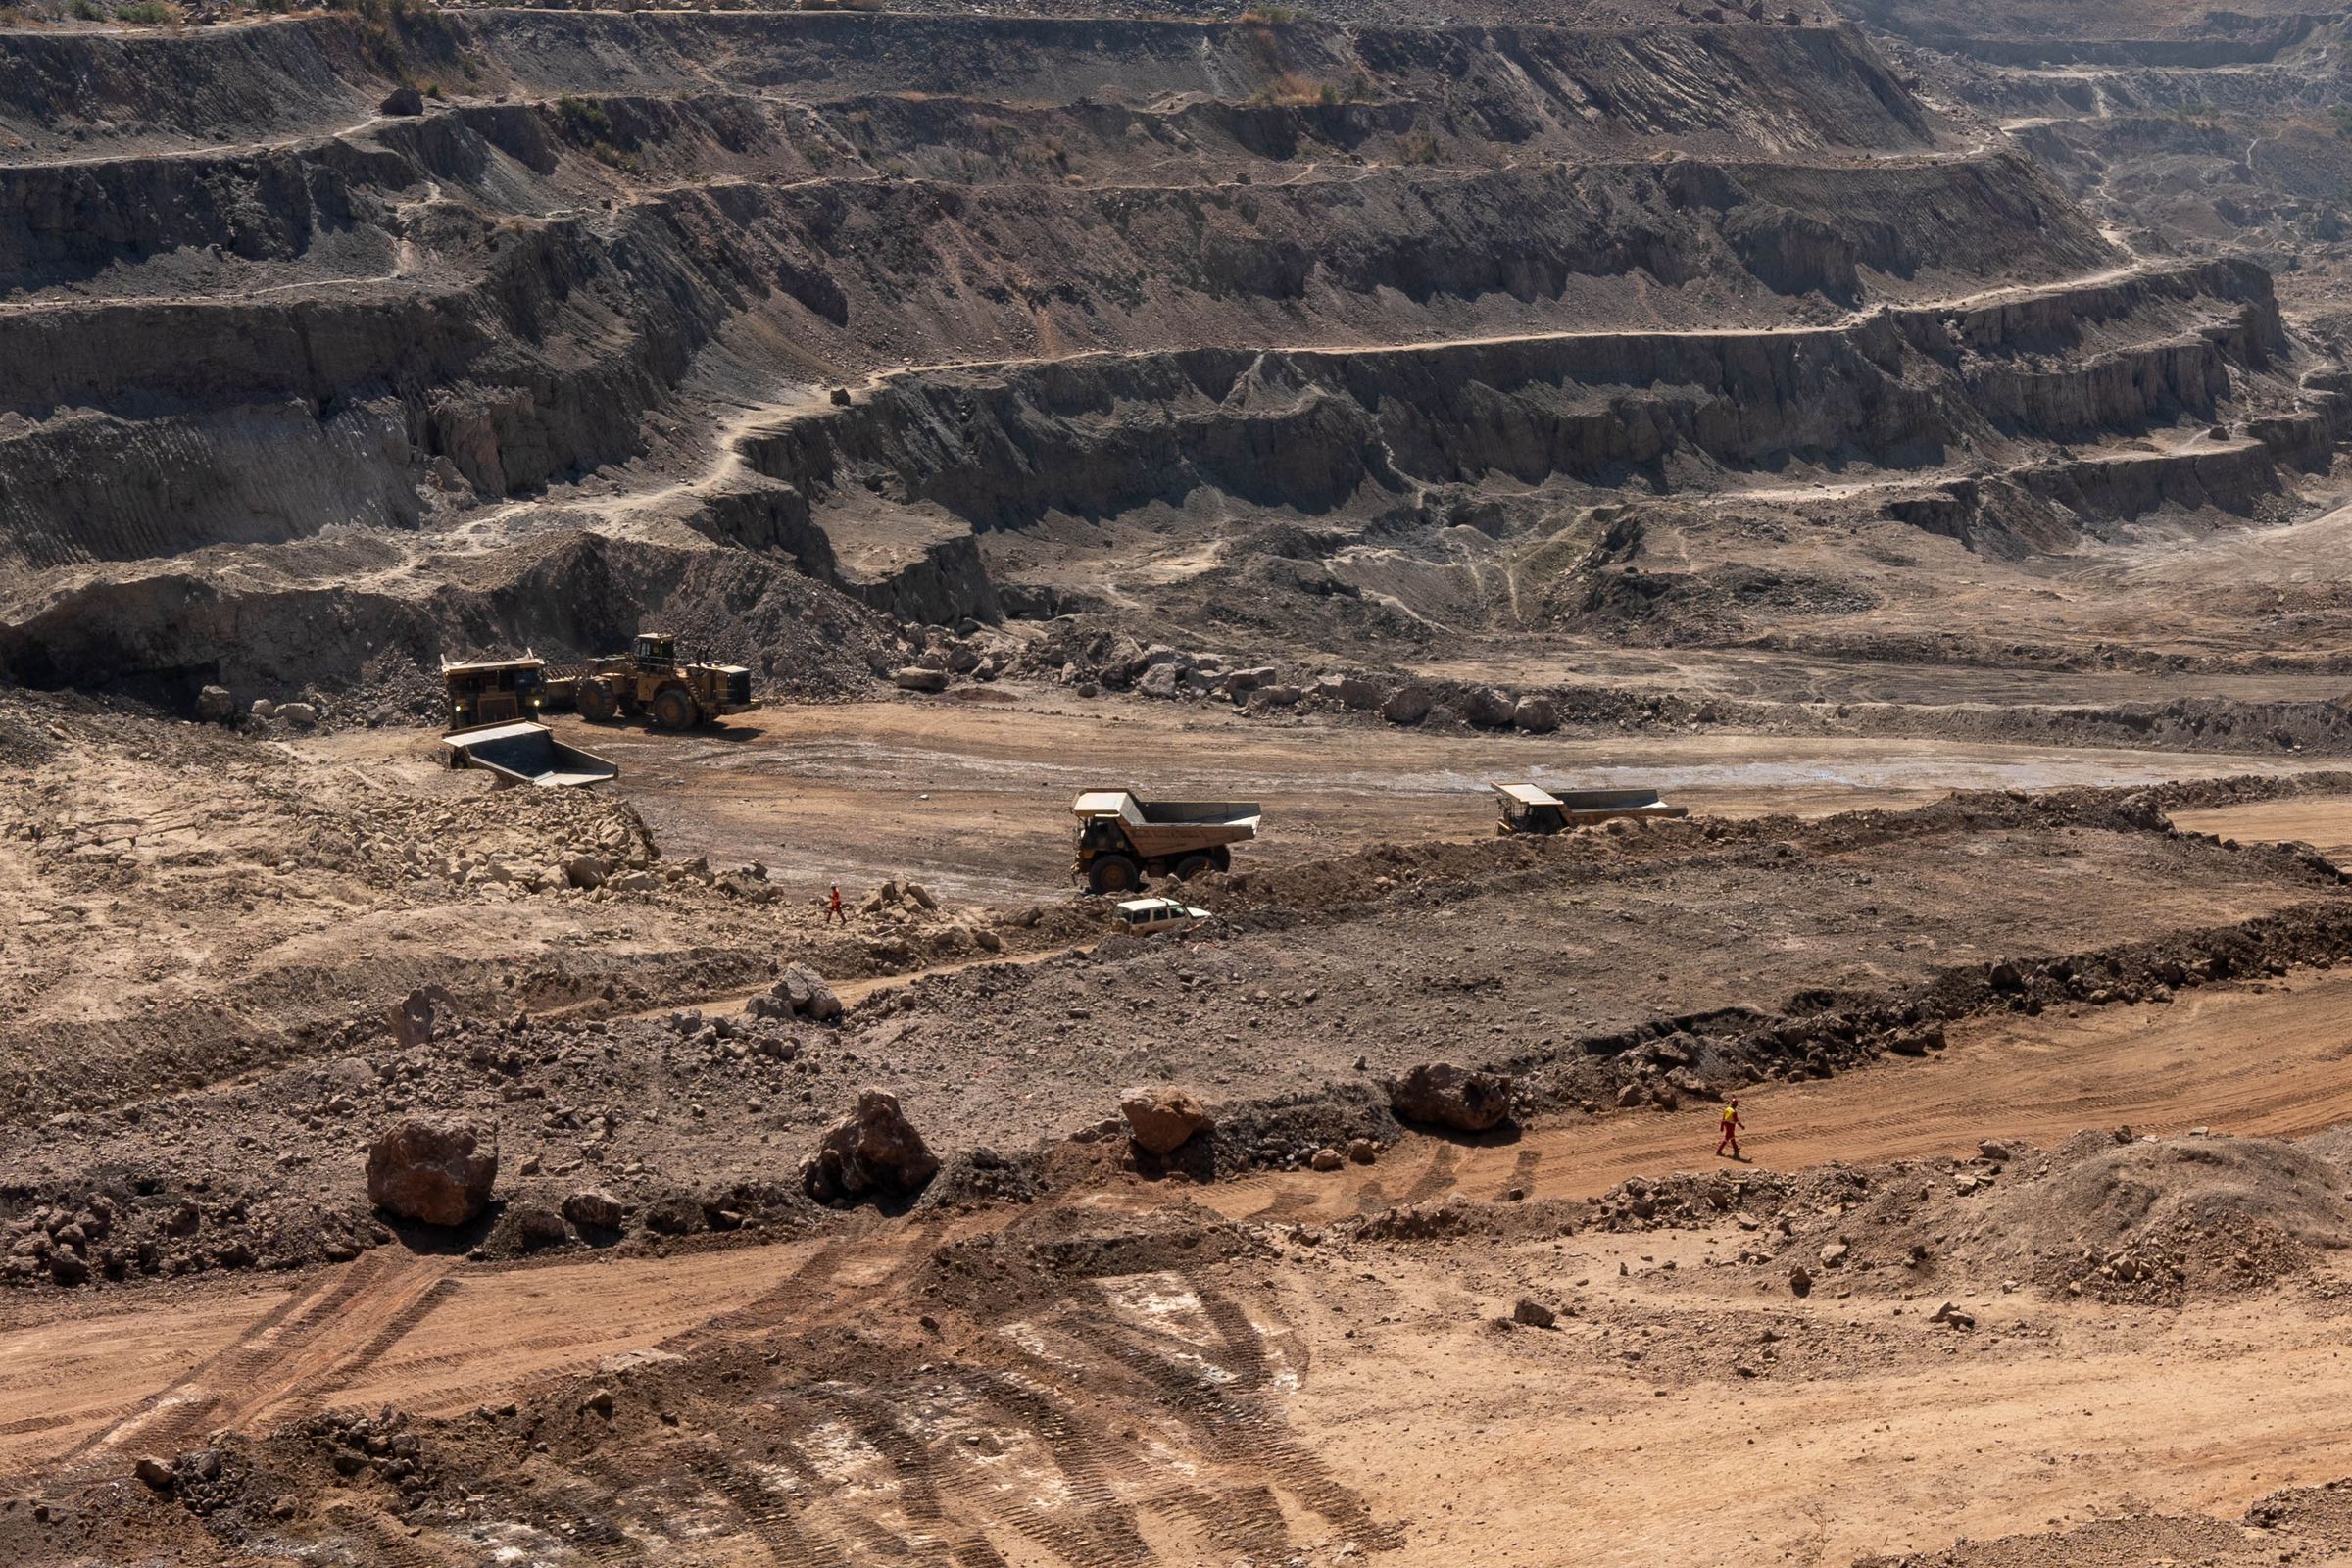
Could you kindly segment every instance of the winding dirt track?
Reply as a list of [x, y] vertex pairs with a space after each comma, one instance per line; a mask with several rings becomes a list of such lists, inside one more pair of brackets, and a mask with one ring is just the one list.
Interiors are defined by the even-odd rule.
[[[2352, 975], [2299, 970], [2282, 989], [2191, 991], [2173, 1004], [1976, 1021], [1954, 1029], [1946, 1052], [1918, 1061], [1890, 1061], [1832, 1080], [1756, 1088], [1740, 1096], [1747, 1154], [1761, 1167], [1792, 1170], [1834, 1161], [1861, 1163], [1972, 1152], [1988, 1136], [2047, 1146], [2087, 1127], [2169, 1132], [2200, 1127], [2241, 1135], [2299, 1136], [2352, 1119]], [[1369, 1166], [1312, 1179], [1284, 1173], [1233, 1182], [1200, 1193], [1200, 1200], [1231, 1215], [1295, 1220], [1324, 1218], [1454, 1193], [1492, 1200], [1516, 1187], [1532, 1198], [1596, 1196], [1627, 1178], [1712, 1164], [1719, 1106], [1701, 1103], [1671, 1115], [1615, 1115], [1543, 1128], [1513, 1142], [1475, 1147], [1420, 1140]]]
[[[259, 1425], [329, 1405], [397, 1402], [418, 1414], [462, 1410], [534, 1377], [591, 1370], [608, 1358], [765, 1332], [870, 1293], [918, 1262], [951, 1231], [947, 1220], [862, 1218], [830, 1239], [641, 1258], [485, 1268], [382, 1251], [291, 1285], [204, 1288], [160, 1303], [62, 1315], [52, 1303], [0, 1329], [0, 1475], [118, 1471], [127, 1454], [161, 1448], [221, 1427]], [[2352, 1119], [2352, 975], [2300, 970], [2281, 985], [2190, 993], [2175, 1004], [1989, 1021], [1959, 1030], [1939, 1059], [1889, 1063], [1826, 1082], [1760, 1088], [1742, 1099], [1756, 1163], [1778, 1168], [1969, 1152], [1987, 1135], [2050, 1143], [2088, 1125], [2294, 1135]], [[1126, 1211], [1190, 1199], [1238, 1216], [1309, 1221], [1445, 1194], [1572, 1196], [1601, 1192], [1626, 1177], [1707, 1163], [1713, 1109], [1703, 1106], [1671, 1115], [1618, 1115], [1541, 1128], [1512, 1143], [1475, 1147], [1412, 1138], [1375, 1164], [1333, 1175], [1280, 1174], [1204, 1189], [1138, 1185], [1091, 1194], [1079, 1202]], [[986, 1215], [955, 1223], [959, 1230], [998, 1223]]]

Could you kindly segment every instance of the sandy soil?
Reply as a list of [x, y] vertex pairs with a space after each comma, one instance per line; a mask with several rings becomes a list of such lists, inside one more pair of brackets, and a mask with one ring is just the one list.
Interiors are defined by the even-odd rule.
[[2250, 804], [2205, 810], [2187, 810], [2172, 813], [2177, 825], [2186, 831], [2203, 832], [2245, 841], [2304, 842], [2334, 860], [2352, 857], [2352, 800], [2323, 796]]
[[[1448, 1261], [1391, 1257], [1364, 1278], [1301, 1249], [1286, 1251], [1273, 1296], [1314, 1369], [1288, 1402], [1288, 1417], [1378, 1517], [1408, 1521], [1406, 1561], [1442, 1561], [1473, 1543], [1560, 1528], [1575, 1510], [1599, 1561], [1639, 1562], [1668, 1497], [1705, 1495], [1688, 1536], [1709, 1554], [1768, 1548], [1817, 1559], [2095, 1512], [2126, 1493], [2148, 1508], [2227, 1509], [2283, 1483], [2325, 1477], [2335, 1411], [2326, 1370], [2342, 1355], [2337, 1315], [2298, 1302], [2092, 1315], [2004, 1295], [1992, 1281], [1964, 1300], [1990, 1332], [1960, 1349], [1870, 1356], [1792, 1382], [1675, 1388], [1653, 1402], [1653, 1378], [1532, 1354], [1484, 1326], [1529, 1255], [1552, 1296], [1667, 1324], [1690, 1319], [1727, 1357], [1791, 1310], [1864, 1341], [1919, 1335], [1883, 1303], [1759, 1301], [1753, 1284], [1703, 1268], [1737, 1231], [1655, 1237], [1592, 1237]], [[822, 1241], [453, 1272], [452, 1259], [380, 1254], [287, 1285], [192, 1287], [162, 1301], [86, 1314], [28, 1302], [0, 1333], [0, 1465], [102, 1474], [127, 1456], [228, 1424], [255, 1428], [332, 1404], [455, 1414], [553, 1376], [581, 1376], [635, 1352], [671, 1353], [817, 1321], [828, 1302], [886, 1286], [950, 1239], [1003, 1228], [1014, 1214], [871, 1221]], [[2278, 985], [2201, 991], [2175, 1004], [2000, 1022], [1962, 1032], [1940, 1058], [1743, 1095], [1755, 1170], [1968, 1155], [1984, 1137], [2052, 1145], [2084, 1125], [2293, 1136], [2352, 1118], [2340, 1064], [2352, 1046], [2352, 976], [2300, 970]], [[1259, 1222], [1321, 1224], [1402, 1200], [1587, 1198], [1636, 1176], [1707, 1165], [1712, 1110], [1540, 1125], [1512, 1143], [1475, 1148], [1417, 1137], [1342, 1175], [1300, 1173], [1208, 1186], [1134, 1182], [1077, 1201], [1077, 1211], [1146, 1212], [1200, 1203]], [[1528, 1493], [1516, 1469], [1485, 1460], [1525, 1443], [1570, 1444], [1576, 1488]], [[2240, 1411], [2251, 1367], [2278, 1381], [2254, 1413]], [[2195, 1421], [2158, 1419], [2168, 1399], [2208, 1412]], [[1542, 1534], [1509, 1561], [1545, 1561]]]
[[[1924, 804], [1958, 789], [2113, 785], [2325, 768], [2329, 760], [2277, 755], [2188, 754], [1924, 740], [1808, 739], [1713, 733], [1602, 740], [1407, 731], [1367, 720], [1270, 722], [1204, 706], [1078, 701], [1059, 694], [990, 689], [987, 701], [906, 700], [756, 710], [715, 733], [676, 736], [558, 719], [561, 736], [621, 763], [621, 789], [672, 857], [707, 855], [716, 863], [762, 859], [774, 879], [805, 898], [910, 874], [956, 898], [1001, 901], [1057, 896], [1067, 885], [1070, 801], [1084, 788], [1128, 787], [1166, 798], [1254, 799], [1268, 808], [1264, 831], [1245, 858], [1273, 863], [1384, 842], [1489, 837], [1494, 822], [1490, 782], [1517, 778], [1556, 787], [1656, 786], [1672, 801], [1713, 815], [1803, 814]], [[408, 788], [466, 791], [431, 767], [431, 741], [411, 732], [360, 732], [299, 743], [299, 756], [363, 768]]]

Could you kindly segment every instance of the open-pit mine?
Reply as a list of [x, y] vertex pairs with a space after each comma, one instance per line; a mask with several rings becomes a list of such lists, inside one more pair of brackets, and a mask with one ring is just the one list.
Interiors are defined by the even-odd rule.
[[1347, 0], [1305, 9], [1112, 0], [436, 4], [406, 0], [0, 0], [0, 1562], [30, 1567], [1317, 1568], [1795, 1563], [1925, 1568], [2352, 1562], [2352, 18], [2284, 2]]

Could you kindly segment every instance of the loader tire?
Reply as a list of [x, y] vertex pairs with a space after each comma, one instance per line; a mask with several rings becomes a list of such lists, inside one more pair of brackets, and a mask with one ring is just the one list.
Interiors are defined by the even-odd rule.
[[1130, 892], [1139, 887], [1141, 882], [1140, 868], [1132, 858], [1122, 855], [1105, 855], [1093, 861], [1088, 870], [1088, 884], [1091, 892], [1097, 895], [1108, 895]]
[[672, 686], [657, 693], [651, 706], [653, 721], [662, 729], [683, 730], [693, 727], [698, 715], [697, 706], [690, 694], [682, 688]]
[[617, 702], [610, 686], [606, 682], [595, 680], [582, 680], [576, 688], [575, 705], [582, 717], [591, 721], [605, 722], [616, 717]]

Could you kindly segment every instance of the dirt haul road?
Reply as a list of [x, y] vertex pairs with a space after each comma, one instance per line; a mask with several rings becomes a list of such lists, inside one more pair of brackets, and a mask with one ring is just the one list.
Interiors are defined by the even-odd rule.
[[[617, 793], [638, 808], [670, 858], [707, 855], [716, 864], [761, 858], [777, 883], [805, 901], [838, 881], [848, 893], [910, 874], [950, 898], [1000, 901], [1056, 897], [1069, 887], [1070, 801], [1085, 787], [1125, 786], [1170, 798], [1252, 799], [1267, 806], [1266, 829], [1246, 858], [1259, 864], [1351, 851], [1379, 841], [1487, 838], [1494, 821], [1489, 782], [1518, 778], [1562, 787], [1654, 786], [1700, 813], [1742, 816], [1918, 806], [1959, 789], [2111, 785], [2326, 768], [2328, 759], [2064, 748], [1929, 740], [1807, 739], [1716, 733], [1610, 739], [1448, 734], [1321, 720], [1270, 722], [1198, 705], [1090, 703], [991, 688], [989, 702], [903, 701], [755, 710], [720, 730], [682, 736], [557, 719], [560, 737], [620, 762]], [[306, 759], [392, 771], [416, 790], [441, 788], [433, 743], [414, 733], [362, 732], [298, 743]]]
[[[458, 1413], [530, 1381], [856, 1313], [918, 1266], [943, 1240], [1007, 1223], [1015, 1211], [999, 1207], [961, 1218], [856, 1216], [831, 1239], [750, 1248], [685, 1248], [670, 1256], [480, 1268], [385, 1250], [289, 1286], [192, 1289], [165, 1303], [79, 1314], [51, 1303], [13, 1308], [0, 1334], [0, 1476], [100, 1475], [220, 1427], [258, 1428], [320, 1407], [397, 1404], [416, 1415]], [[2175, 1004], [2069, 1011], [1968, 1024], [1939, 1058], [1889, 1062], [1829, 1081], [1756, 1088], [1741, 1098], [1755, 1165], [1775, 1170], [1969, 1152], [1986, 1136], [2052, 1144], [2085, 1126], [2295, 1136], [2352, 1118], [2352, 1086], [2340, 1066], [2352, 1044], [2352, 974], [2297, 970], [2281, 982], [2189, 992]], [[1668, 1114], [1633, 1113], [1536, 1128], [1515, 1142], [1476, 1148], [1417, 1137], [1341, 1174], [1291, 1173], [1204, 1188], [1133, 1184], [1073, 1200], [1107, 1216], [1195, 1202], [1255, 1220], [1313, 1221], [1458, 1194], [1472, 1200], [1595, 1196], [1627, 1178], [1711, 1165], [1712, 1105]], [[1802, 1473], [1846, 1446], [1892, 1407], [1905, 1411], [1905, 1443], [1947, 1446], [1972, 1431], [1959, 1412], [1991, 1399], [2022, 1423], [2026, 1404], [2070, 1405], [2073, 1396], [2033, 1391], [2057, 1373], [2037, 1360], [2032, 1368], [1847, 1387], [1832, 1409], [1784, 1407], [1770, 1419], [1848, 1428], [1822, 1450], [1796, 1445], [1783, 1461]], [[2269, 1444], [2299, 1449], [2324, 1410], [2287, 1400], [2230, 1446], [2174, 1444], [2189, 1472], [2218, 1462], [2262, 1472]], [[1338, 1383], [1301, 1402], [1341, 1420], [1396, 1414], [1362, 1384]], [[1689, 1460], [1695, 1476], [1738, 1461], [1747, 1427], [1656, 1410], [1728, 1446]], [[2129, 1348], [2102, 1341], [2096, 1357], [2064, 1373], [2084, 1385], [2122, 1381]], [[1405, 1479], [1361, 1432], [1340, 1442], [1372, 1479]], [[2260, 1328], [2298, 1365], [2308, 1326], [2290, 1313]], [[2240, 1481], [2182, 1476], [2175, 1500], [2232, 1495]], [[1577, 1248], [1673, 1249], [1698, 1244], [1664, 1236], [1578, 1241]], [[2096, 1495], [2091, 1477], [2034, 1473], [2034, 1490]], [[1446, 1445], [1420, 1448], [1435, 1426], [1407, 1424], [1415, 1464], [1442, 1465]], [[2220, 1334], [2248, 1357], [2267, 1353], [2246, 1323]], [[2218, 1399], [2233, 1378], [2229, 1358], [2200, 1366]], [[1307, 1318], [1329, 1312], [1320, 1284], [1296, 1308]], [[2052, 1420], [2050, 1443], [2081, 1442], [2072, 1422]], [[1783, 1497], [1810, 1494], [1793, 1474]]]

